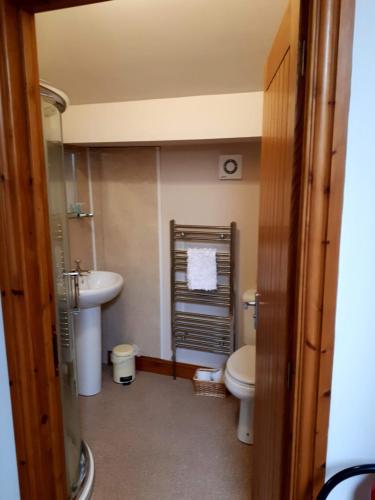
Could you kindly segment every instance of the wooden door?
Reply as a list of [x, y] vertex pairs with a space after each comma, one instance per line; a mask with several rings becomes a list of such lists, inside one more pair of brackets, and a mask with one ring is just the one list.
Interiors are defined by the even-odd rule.
[[298, 88], [300, 70], [298, 53], [300, 25], [299, 2], [291, 1], [287, 9], [275, 39], [266, 64], [265, 73], [261, 174], [261, 191], [258, 266], [258, 310], [254, 446], [253, 500], [277, 500], [286, 497], [289, 455], [286, 441], [289, 416], [289, 388], [291, 373], [292, 306], [294, 293], [296, 249], [298, 218], [298, 178], [296, 155], [297, 134]]

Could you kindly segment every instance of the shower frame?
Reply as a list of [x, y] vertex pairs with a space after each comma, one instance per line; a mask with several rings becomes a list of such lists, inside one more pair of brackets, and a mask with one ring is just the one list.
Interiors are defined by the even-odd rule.
[[[0, 280], [20, 487], [22, 500], [66, 499], [63, 430], [57, 366], [50, 248], [39, 89], [39, 80], [34, 17], [37, 12], [94, 3], [84, 0], [0, 0], [0, 241]], [[337, 283], [340, 225], [341, 218], [351, 71], [351, 51], [353, 35], [354, 0], [311, 1], [305, 16], [308, 26], [307, 53], [301, 59], [306, 83], [305, 100], [303, 104], [304, 122], [301, 146], [303, 153], [301, 183], [301, 220], [297, 240], [299, 279], [296, 292], [299, 322], [294, 337], [295, 365], [292, 380], [292, 408], [288, 430], [291, 436], [288, 456], [288, 499], [299, 499], [303, 490], [310, 499], [323, 480], [328, 423]], [[330, 179], [330, 189], [314, 189], [313, 179]], [[324, 297], [322, 309], [315, 307], [314, 297]], [[322, 220], [312, 223], [311, 214], [322, 213]], [[306, 349], [306, 339], [313, 339], [314, 349]], [[310, 398], [310, 405], [302, 406], [302, 396]], [[324, 83], [316, 94], [316, 81]], [[322, 345], [331, 346], [328, 351], [322, 352]], [[303, 324], [303, 318], [309, 318], [309, 324]], [[331, 238], [327, 246], [327, 232]]]

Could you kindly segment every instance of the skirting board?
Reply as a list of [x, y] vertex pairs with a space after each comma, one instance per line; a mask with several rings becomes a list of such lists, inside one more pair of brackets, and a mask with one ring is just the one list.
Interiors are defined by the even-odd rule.
[[[136, 356], [136, 370], [141, 371], [145, 371], [165, 375], [172, 376], [173, 372], [173, 365], [172, 361], [153, 357], [145, 356]], [[182, 378], [189, 379], [193, 379], [195, 372], [198, 368], [204, 368], [201, 366], [178, 362], [176, 364], [176, 373], [177, 377]], [[111, 351], [108, 351], [108, 364], [111, 365]]]
[[[136, 370], [151, 372], [166, 375], [172, 376], [173, 370], [173, 365], [172, 361], [163, 359], [145, 356], [136, 357]], [[193, 377], [197, 368], [200, 368], [200, 366], [184, 363], [176, 362], [176, 373], [177, 377], [189, 379], [193, 379]]]

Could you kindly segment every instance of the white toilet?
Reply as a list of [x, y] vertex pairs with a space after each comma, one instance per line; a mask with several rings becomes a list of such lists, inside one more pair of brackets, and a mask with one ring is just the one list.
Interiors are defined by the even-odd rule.
[[228, 390], [236, 397], [240, 399], [240, 411], [237, 435], [238, 439], [243, 442], [249, 444], [253, 444], [253, 416], [255, 385], [255, 375], [256, 355], [255, 340], [256, 333], [253, 319], [256, 289], [249, 289], [244, 292], [242, 296], [242, 301], [244, 305], [244, 312], [242, 337], [242, 341], [246, 344], [233, 353], [228, 359], [224, 378], [225, 384]]
[[255, 387], [255, 369], [256, 353], [254, 345], [245, 345], [233, 353], [229, 358], [227, 362], [224, 378], [225, 384], [228, 390], [236, 397], [240, 399], [240, 410], [237, 434], [238, 439], [243, 442], [249, 444], [253, 444], [253, 415]]

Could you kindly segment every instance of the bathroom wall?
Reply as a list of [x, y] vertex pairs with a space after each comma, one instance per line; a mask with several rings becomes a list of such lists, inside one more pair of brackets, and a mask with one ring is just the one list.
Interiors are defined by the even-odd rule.
[[[255, 342], [250, 311], [245, 313], [241, 306], [241, 295], [247, 288], [256, 288], [256, 272], [259, 188], [259, 163], [260, 141], [255, 140], [245, 143], [172, 146], [133, 148], [89, 148], [86, 156], [84, 147], [76, 149], [87, 162], [76, 158], [79, 201], [90, 199], [90, 184], [92, 202], [87, 204], [94, 213], [94, 219], [70, 220], [71, 259], [80, 258], [84, 267], [92, 268], [95, 260], [97, 268], [119, 272], [124, 278], [125, 284], [122, 295], [103, 308], [103, 360], [116, 343], [133, 342], [140, 346], [142, 354], [170, 359], [170, 298], [169, 221], [173, 219], [184, 224], [226, 225], [233, 221], [237, 222], [236, 282], [237, 308], [238, 345]], [[218, 159], [220, 154], [243, 154], [243, 180], [222, 181], [218, 180]], [[220, 364], [223, 360], [220, 356], [179, 350], [178, 360], [199, 364], [212, 365]]]
[[1, 301], [0, 302], [0, 408], [0, 437], [1, 441], [0, 450], [0, 498], [8, 500], [19, 500], [20, 498], [18, 475], [13, 424], [12, 412], [9, 387], [9, 383], [8, 368], [6, 354]]
[[242, 92], [240, 93], [182, 97], [178, 98], [150, 99], [145, 100], [76, 105], [69, 106], [62, 116], [65, 142], [72, 144], [119, 145], [129, 143], [158, 143], [165, 141], [234, 139], [243, 138], [261, 137], [262, 122], [263, 92]]
[[[169, 221], [174, 218], [178, 224], [228, 225], [233, 221], [237, 223], [236, 247], [236, 283], [238, 345], [245, 343], [255, 343], [252, 327], [250, 311], [244, 312], [241, 306], [241, 295], [246, 289], [255, 288], [256, 283], [259, 189], [259, 163], [260, 141], [247, 142], [249, 143], [161, 147], [160, 160], [160, 195], [161, 201], [162, 271], [163, 287], [168, 291], [170, 286], [169, 263]], [[243, 154], [243, 180], [218, 180], [218, 159], [220, 154]], [[170, 302], [167, 295], [162, 302], [162, 317], [163, 329], [162, 334], [161, 357], [169, 359], [171, 354], [170, 347]], [[178, 350], [178, 360], [206, 364], [220, 364], [221, 357], [205, 353], [200, 355], [193, 351]]]
[[124, 287], [121, 295], [112, 302], [103, 307], [103, 355], [116, 344], [126, 342], [135, 343], [140, 347], [143, 354], [160, 357], [160, 321], [158, 231], [157, 188], [156, 161], [154, 148], [103, 148], [90, 150], [90, 166], [92, 178], [93, 208], [95, 215], [95, 233], [97, 269], [119, 272], [124, 277]]

